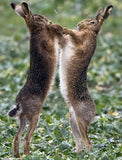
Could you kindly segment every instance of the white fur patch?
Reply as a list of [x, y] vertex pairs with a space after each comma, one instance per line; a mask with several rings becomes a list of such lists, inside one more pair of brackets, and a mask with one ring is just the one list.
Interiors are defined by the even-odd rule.
[[18, 16], [21, 16], [22, 11], [22, 7], [20, 5], [16, 5], [15, 7], [15, 11]]
[[68, 34], [68, 36], [66, 36], [66, 43], [67, 43], [63, 49], [61, 50], [60, 61], [60, 69], [59, 67], [60, 73], [59, 71], [60, 75], [60, 86], [61, 92], [63, 96], [65, 99], [66, 101], [67, 99], [67, 93], [68, 95], [67, 90], [67, 70], [66, 72], [68, 63], [69, 62], [71, 58], [75, 53], [74, 48], [75, 50], [75, 47], [71, 40], [71, 38]]
[[54, 40], [54, 44], [55, 52], [57, 60], [58, 62], [59, 49], [59, 41], [56, 37]]

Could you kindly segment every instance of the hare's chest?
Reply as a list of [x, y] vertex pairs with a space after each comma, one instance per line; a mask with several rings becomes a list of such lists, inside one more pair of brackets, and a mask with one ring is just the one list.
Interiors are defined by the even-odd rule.
[[60, 56], [60, 86], [62, 94], [66, 101], [67, 101], [67, 95], [68, 97], [67, 93], [68, 95], [67, 90], [67, 68], [69, 65], [69, 63], [73, 55], [74, 57], [75, 53], [75, 47], [73, 43], [72, 43], [70, 39], [68, 39], [66, 44], [64, 48], [62, 50]]
[[63, 50], [62, 56], [64, 57], [62, 57], [64, 61], [65, 60], [64, 62], [63, 60], [64, 64], [66, 60], [66, 62], [70, 61], [71, 58], [73, 58], [71, 57], [75, 55], [75, 47], [71, 40], [70, 41], [70, 37], [67, 41], [66, 45]]
[[75, 53], [75, 47], [70, 38], [69, 36], [66, 42], [65, 47], [62, 49], [60, 57], [60, 63], [61, 73], [62, 71], [65, 75], [66, 74], [66, 70], [69, 63], [73, 55], [74, 57]]

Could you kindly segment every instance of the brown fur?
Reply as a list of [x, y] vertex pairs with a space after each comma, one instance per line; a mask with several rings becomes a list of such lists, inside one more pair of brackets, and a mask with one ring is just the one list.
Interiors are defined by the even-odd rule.
[[59, 25], [53, 24], [46, 18], [43, 16], [37, 15], [33, 15], [28, 7], [27, 3], [22, 3], [22, 5], [20, 5], [12, 3], [11, 5], [14, 10], [22, 17], [23, 17], [28, 28], [30, 33], [30, 68], [28, 72], [28, 75], [27, 80], [24, 86], [20, 91], [18, 95], [17, 94], [16, 103], [17, 107], [15, 108], [11, 111], [9, 113], [10, 116], [18, 116], [20, 123], [19, 129], [13, 141], [13, 147], [14, 155], [15, 157], [19, 157], [19, 145], [21, 136], [26, 125], [26, 123], [30, 123], [28, 128], [27, 133], [24, 139], [24, 154], [29, 154], [29, 145], [32, 134], [36, 128], [39, 117], [40, 112], [44, 101], [51, 85], [55, 70], [57, 62], [57, 58], [56, 51], [54, 46], [56, 38], [61, 40], [63, 30]]
[[[96, 113], [95, 112], [95, 105], [91, 97], [87, 87], [87, 72], [90, 61], [95, 51], [96, 45], [96, 38], [99, 31], [103, 23], [104, 19], [106, 19], [108, 16], [112, 7], [113, 6], [108, 6], [105, 10], [101, 9], [98, 12], [96, 18], [92, 19], [84, 20], [78, 23], [77, 30], [72, 30], [65, 28], [64, 29], [64, 35], [66, 43], [63, 49], [60, 61], [60, 70], [61, 90], [65, 99], [66, 103], [69, 105], [70, 121], [73, 133], [75, 137], [76, 143], [76, 150], [77, 152], [81, 151], [83, 146], [82, 142], [84, 143], [88, 151], [91, 151], [92, 146], [87, 133], [89, 125], [94, 118]], [[67, 88], [66, 90], [63, 88]], [[62, 74], [64, 73], [65, 75]]]

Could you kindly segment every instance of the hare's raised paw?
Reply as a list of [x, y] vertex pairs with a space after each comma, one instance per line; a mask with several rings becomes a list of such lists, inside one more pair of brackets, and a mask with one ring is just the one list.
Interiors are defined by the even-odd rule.
[[69, 34], [70, 30], [67, 28], [63, 28], [63, 34]]
[[51, 32], [58, 35], [62, 35], [63, 33], [63, 29], [60, 25], [56, 24], [51, 24], [49, 25], [48, 26], [48, 30], [49, 28]]

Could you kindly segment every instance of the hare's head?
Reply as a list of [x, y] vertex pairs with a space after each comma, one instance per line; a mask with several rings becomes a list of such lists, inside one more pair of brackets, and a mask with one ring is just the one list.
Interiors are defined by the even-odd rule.
[[46, 17], [39, 15], [32, 14], [31, 10], [29, 8], [27, 3], [23, 2], [21, 5], [15, 4], [17, 3], [12, 3], [11, 6], [14, 10], [16, 13], [17, 14], [23, 18], [24, 18], [25, 21], [27, 26], [28, 27], [30, 31], [34, 28], [35, 30], [35, 27], [38, 27], [43, 29], [46, 25], [51, 23]]
[[107, 19], [109, 15], [111, 10], [112, 10], [113, 6], [111, 5], [109, 5], [109, 6], [104, 9], [104, 10], [100, 8], [97, 12], [97, 14], [95, 18], [90, 19], [86, 19], [82, 21], [77, 24], [77, 28], [80, 32], [80, 30], [88, 29], [93, 31], [97, 34], [99, 31], [105, 19]]

